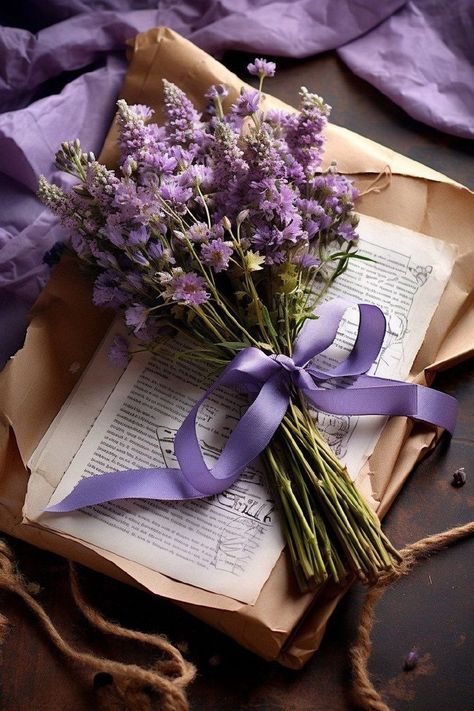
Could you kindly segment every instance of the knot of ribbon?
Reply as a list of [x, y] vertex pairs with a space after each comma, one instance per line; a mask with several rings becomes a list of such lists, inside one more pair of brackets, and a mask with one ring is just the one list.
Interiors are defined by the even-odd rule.
[[[420, 385], [367, 375], [368, 371], [379, 355], [385, 335], [386, 323], [382, 311], [375, 305], [359, 303], [359, 322], [356, 340], [347, 357], [330, 370], [325, 371], [317, 368], [311, 361], [333, 344], [345, 311], [354, 303], [339, 298], [320, 305], [314, 319], [307, 319], [293, 345], [292, 355], [276, 354], [268, 355], [256, 347], [248, 347], [237, 354], [214, 383], [194, 405], [176, 434], [174, 448], [179, 468], [163, 468], [135, 469], [86, 477], [60, 502], [47, 508], [46, 512], [65, 512], [117, 499], [140, 498], [163, 500], [182, 500], [207, 497], [224, 491], [234, 483], [245, 469], [268, 445], [283, 419], [289, 405], [292, 385], [301, 392], [316, 410], [338, 415], [403, 415], [441, 427], [452, 433], [456, 422], [457, 402], [450, 396]], [[249, 392], [251, 402], [229, 437], [211, 470], [205, 462], [196, 431], [196, 424], [199, 408], [212, 393], [222, 386], [238, 387]]]

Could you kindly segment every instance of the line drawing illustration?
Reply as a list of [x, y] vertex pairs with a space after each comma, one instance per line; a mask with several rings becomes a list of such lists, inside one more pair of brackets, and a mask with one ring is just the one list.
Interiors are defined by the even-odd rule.
[[263, 533], [263, 527], [256, 521], [248, 518], [237, 516], [234, 520], [224, 525], [218, 538], [217, 542], [215, 556], [210, 564], [218, 570], [226, 571], [236, 576], [240, 576], [245, 572], [248, 562], [252, 559], [253, 555], [260, 545], [260, 538]]

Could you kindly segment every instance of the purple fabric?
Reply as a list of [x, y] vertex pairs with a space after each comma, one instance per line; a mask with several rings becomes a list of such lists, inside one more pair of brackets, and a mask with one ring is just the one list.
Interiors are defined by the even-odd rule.
[[[386, 324], [383, 313], [376, 305], [358, 304], [360, 317], [357, 339], [347, 358], [330, 371], [320, 371], [310, 361], [325, 350], [335, 339], [342, 317], [351, 303], [344, 299], [336, 299], [318, 307], [316, 320], [307, 320], [295, 342], [292, 358], [284, 355], [268, 356], [252, 346], [237, 354], [221, 375], [193, 407], [176, 434], [174, 448], [180, 468], [155, 468], [130, 470], [86, 477], [60, 502], [45, 510], [49, 512], [66, 512], [116, 499], [139, 498], [162, 500], [181, 500], [201, 498], [217, 494], [232, 486], [246, 468], [267, 446], [281, 423], [289, 404], [291, 383], [301, 391], [316, 409], [334, 414], [357, 415], [376, 414], [409, 416], [453, 431], [457, 414], [457, 401], [448, 395], [422, 386], [365, 375], [379, 354], [384, 339]], [[204, 460], [196, 431], [196, 420], [200, 406], [221, 386], [245, 387], [253, 396], [253, 401], [234, 429], [211, 471]], [[327, 380], [337, 386], [328, 389], [323, 386]]]
[[8, 331], [8, 338], [0, 338], [0, 366], [21, 342], [26, 323], [26, 314], [49, 274], [40, 257], [63, 235], [54, 218], [43, 210], [34, 196], [39, 173], [58, 179], [51, 160], [61, 140], [78, 137], [89, 150], [98, 151], [113, 115], [115, 101], [126, 69], [122, 51], [125, 40], [154, 25], [168, 25], [215, 55], [232, 48], [266, 54], [302, 57], [345, 45], [339, 52], [347, 63], [419, 119], [459, 135], [473, 136], [474, 74], [472, 52], [473, 9], [470, 0], [437, 3], [432, 0], [387, 0], [383, 4], [374, 0], [298, 0], [289, 1], [261, 0], [161, 0], [16, 0], [0, 7], [0, 22], [19, 27], [0, 26], [0, 238], [0, 334]]
[[406, 111], [412, 117], [433, 127], [464, 138], [474, 138], [474, 0], [454, 0], [448, 3], [437, 0], [412, 0], [401, 11], [396, 13], [372, 31], [338, 50], [338, 54], [354, 73], [371, 83]]

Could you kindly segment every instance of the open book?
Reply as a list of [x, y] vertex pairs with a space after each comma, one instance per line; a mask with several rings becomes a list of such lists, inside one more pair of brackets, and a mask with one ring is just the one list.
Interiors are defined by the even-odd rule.
[[[173, 436], [196, 400], [216, 377], [211, 368], [186, 358], [187, 342], [181, 338], [168, 342], [158, 354], [137, 353], [126, 369], [117, 368], [106, 359], [110, 343], [120, 326], [115, 325], [109, 330], [81, 380], [58, 414], [30, 460], [31, 475], [24, 513], [28, 520], [122, 556], [175, 579], [251, 604], [256, 600], [284, 546], [276, 510], [267, 487], [263, 467], [256, 460], [230, 490], [209, 499], [167, 504], [149, 500], [121, 500], [65, 514], [43, 514], [43, 508], [64, 498], [82, 477], [131, 468], [175, 465]], [[338, 278], [326, 298], [342, 295], [381, 306], [387, 318], [387, 332], [380, 356], [370, 372], [382, 377], [406, 378], [451, 273], [456, 250], [444, 242], [361, 215], [359, 251], [374, 261], [352, 260], [346, 272]], [[385, 417], [346, 417], [318, 413], [314, 414], [326, 439], [354, 478], [373, 449], [385, 422]], [[211, 465], [246, 405], [245, 397], [226, 388], [214, 394], [201, 408], [198, 423], [198, 435], [207, 463]], [[352, 343], [357, 326], [357, 308], [347, 312], [335, 345], [317, 358], [321, 367], [342, 358]]]

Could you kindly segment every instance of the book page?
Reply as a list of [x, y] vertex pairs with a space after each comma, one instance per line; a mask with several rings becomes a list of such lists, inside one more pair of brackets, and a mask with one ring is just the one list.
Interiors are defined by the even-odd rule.
[[[42, 514], [41, 523], [117, 553], [178, 580], [249, 603], [254, 602], [280, 554], [284, 545], [275, 505], [267, 491], [262, 466], [258, 464], [248, 467], [238, 481], [224, 493], [209, 498], [183, 502], [163, 502], [148, 500], [122, 500], [91, 507], [67, 514]], [[174, 453], [174, 436], [190, 409], [215, 378], [209, 366], [182, 357], [191, 344], [182, 337], [169, 342], [156, 355], [145, 352], [136, 354], [124, 372], [67, 469], [50, 503], [61, 500], [82, 477], [106, 472], [138, 468], [178, 466]], [[209, 397], [198, 414], [197, 432], [206, 463], [211, 467], [246, 406], [246, 396], [223, 388]], [[50, 446], [35, 463], [37, 469], [44, 471], [51, 467]], [[54, 432], [57, 440], [70, 424], [63, 418]], [[101, 358], [106, 358], [104, 346]]]
[[[362, 302], [374, 304], [381, 308], [386, 318], [386, 333], [381, 352], [368, 374], [394, 379], [406, 380], [417, 353], [422, 345], [427, 330], [452, 271], [457, 250], [450, 244], [368, 216], [360, 215], [359, 235], [359, 253], [373, 261], [352, 260], [346, 272], [339, 276], [328, 291], [327, 300], [343, 296]], [[356, 478], [362, 466], [370, 455], [387, 420], [385, 416], [345, 416], [314, 412], [319, 428], [335, 453], [346, 465], [352, 478]], [[347, 355], [356, 337], [359, 310], [355, 307], [347, 311], [334, 345], [315, 360], [318, 365], [328, 369]]]
[[[181, 581], [246, 602], [254, 602], [283, 548], [278, 519], [260, 464], [254, 463], [230, 490], [209, 499], [178, 503], [164, 503], [146, 500], [122, 500], [67, 514], [42, 514], [37, 502], [27, 501], [28, 519], [115, 553]], [[217, 375], [203, 364], [185, 359], [186, 342], [179, 339], [168, 344], [159, 354], [137, 353], [124, 373], [107, 362], [106, 353], [115, 328], [95, 357], [80, 384], [38, 448], [30, 463], [40, 476], [49, 480], [54, 491], [50, 504], [60, 501], [83, 476], [130, 468], [175, 465], [173, 445], [174, 434], [197, 399]], [[381, 306], [387, 318], [387, 333], [380, 356], [370, 372], [383, 377], [406, 378], [452, 270], [456, 251], [446, 243], [361, 215], [359, 252], [375, 261], [351, 260], [348, 268], [328, 292], [327, 299], [340, 295]], [[378, 416], [348, 417], [315, 412], [319, 427], [336, 454], [344, 461], [354, 479], [372, 450], [387, 418]], [[244, 397], [228, 389], [213, 394], [200, 410], [197, 433], [207, 462], [211, 465], [247, 403]], [[354, 341], [357, 327], [358, 312], [356, 307], [346, 313], [334, 346], [316, 359], [319, 366], [329, 367], [344, 356]]]

